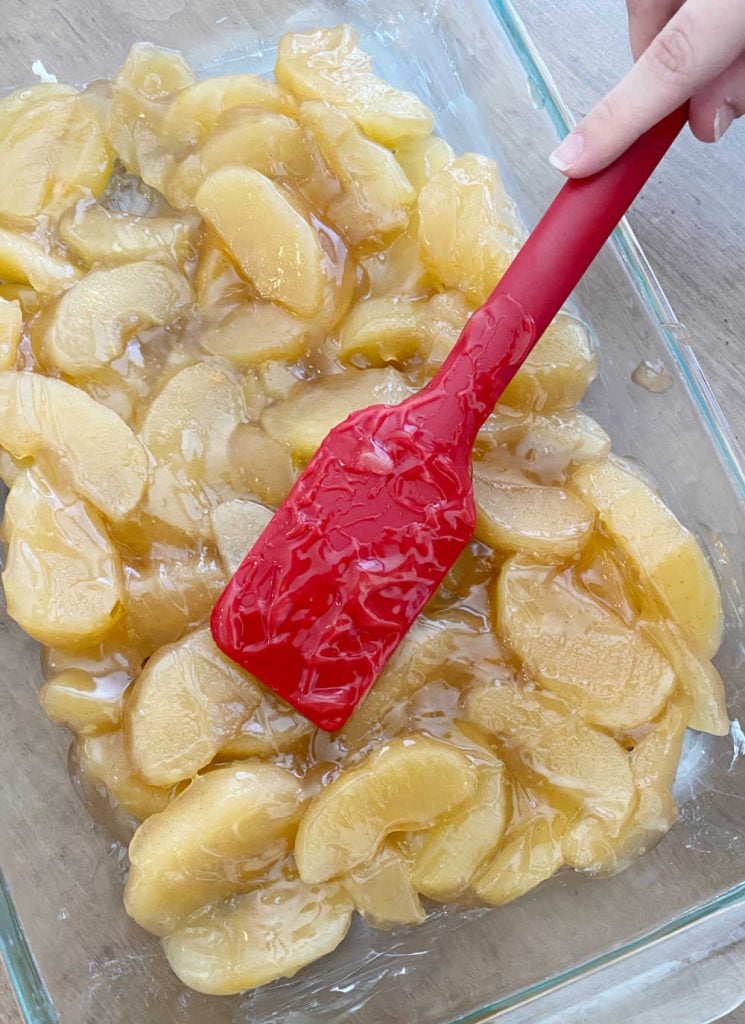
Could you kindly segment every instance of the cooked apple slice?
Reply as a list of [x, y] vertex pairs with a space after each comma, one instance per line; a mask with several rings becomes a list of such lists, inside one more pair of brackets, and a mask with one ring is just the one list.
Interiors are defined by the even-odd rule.
[[275, 74], [278, 82], [302, 100], [324, 100], [347, 113], [370, 138], [387, 145], [404, 138], [429, 135], [433, 126], [432, 114], [413, 93], [398, 90], [373, 73], [371, 58], [359, 48], [357, 35], [347, 24], [303, 33], [289, 33], [280, 39]]
[[30, 316], [39, 311], [41, 304], [41, 297], [33, 288], [26, 284], [0, 283], [0, 298], [9, 302], [18, 302], [24, 315]]
[[120, 613], [123, 588], [121, 563], [102, 518], [82, 500], [54, 488], [36, 469], [23, 470], [16, 480], [8, 496], [5, 509], [4, 529], [8, 544], [7, 558], [2, 577], [9, 614], [34, 638], [50, 646], [75, 647], [93, 643], [109, 630]]
[[258, 76], [248, 73], [213, 77], [195, 83], [180, 91], [171, 99], [162, 121], [161, 130], [168, 139], [177, 144], [197, 144], [212, 132], [223, 115], [228, 111], [238, 107], [258, 108], [290, 116], [296, 111], [296, 104], [293, 98], [276, 84]]
[[543, 686], [566, 699], [589, 722], [614, 730], [629, 730], [650, 721], [659, 714], [675, 687], [675, 674], [670, 664], [646, 638], [639, 628], [631, 628], [617, 615], [588, 592], [574, 576], [572, 570], [534, 564], [514, 557], [503, 566], [498, 585], [492, 594], [495, 617], [499, 631], [522, 659], [526, 668]]
[[124, 82], [141, 94], [151, 100], [161, 100], [193, 84], [196, 80], [193, 71], [183, 56], [177, 51], [158, 47], [153, 44], [145, 42], [139, 42], [132, 45], [117, 78], [120, 83]]
[[325, 277], [325, 257], [317, 234], [306, 217], [291, 200], [287, 192], [260, 173], [248, 167], [227, 166], [212, 172], [200, 186], [195, 200], [198, 211], [219, 235], [247, 278], [262, 298], [279, 302], [297, 315], [309, 317], [320, 311], [323, 300]]
[[36, 291], [45, 295], [54, 295], [81, 277], [81, 271], [70, 262], [55, 254], [47, 251], [30, 238], [0, 226], [0, 278], [9, 283], [29, 285]]
[[598, 361], [594, 343], [586, 327], [579, 320], [566, 314], [559, 314], [546, 331], [501, 397], [500, 402], [506, 405], [548, 413], [560, 409], [571, 408], [579, 401], [598, 372]]
[[341, 879], [342, 885], [352, 900], [356, 909], [372, 927], [385, 929], [420, 923], [427, 917], [412, 881], [411, 865], [394, 845], [386, 843], [370, 862], [359, 866]]
[[147, 456], [142, 446], [126, 423], [116, 414], [73, 386], [58, 380], [31, 373], [8, 371], [0, 373], [0, 445], [16, 459], [33, 458], [43, 452], [51, 459], [56, 469], [64, 472], [76, 492], [110, 518], [122, 519], [138, 504], [147, 480]]
[[242, 423], [234, 433], [229, 446], [229, 459], [231, 470], [231, 479], [236, 490], [244, 493], [248, 491], [266, 504], [276, 508], [289, 492], [295, 480], [295, 471], [292, 460], [292, 453], [289, 445], [273, 437], [259, 425], [251, 423]]
[[271, 519], [273, 514], [271, 510], [256, 502], [243, 499], [233, 499], [218, 506], [210, 512], [213, 535], [224, 569], [228, 575], [234, 574], [251, 548]]
[[562, 841], [566, 828], [566, 817], [559, 812], [545, 806], [539, 813], [532, 812], [529, 816], [519, 818], [515, 824], [511, 825], [503, 842], [497, 853], [479, 873], [472, 885], [473, 891], [480, 900], [493, 905], [503, 905], [525, 894], [550, 877], [563, 865]]
[[442, 901], [457, 897], [467, 889], [480, 866], [497, 848], [502, 838], [508, 819], [507, 785], [504, 767], [496, 758], [490, 758], [484, 750], [484, 762], [478, 765], [478, 783], [473, 800], [423, 834], [422, 845], [417, 849], [411, 878], [417, 891], [430, 898]]
[[261, 688], [261, 700], [251, 717], [244, 721], [237, 736], [221, 748], [219, 755], [221, 759], [268, 758], [281, 754], [296, 752], [302, 749], [316, 729], [311, 722], [267, 688]]
[[429, 346], [430, 338], [428, 308], [426, 303], [391, 297], [365, 299], [356, 304], [343, 322], [339, 335], [341, 358], [347, 362], [362, 358], [367, 365], [378, 366], [391, 362], [401, 363], [422, 351], [425, 356]]
[[13, 217], [35, 217], [42, 213], [57, 214], [85, 195], [98, 195], [104, 190], [112, 169], [112, 152], [106, 141], [94, 107], [82, 94], [58, 88], [54, 92], [27, 90], [20, 92], [12, 114], [8, 108], [13, 104], [13, 96], [6, 100], [7, 117], [0, 116], [0, 213]]
[[145, 507], [151, 515], [189, 535], [207, 537], [211, 532], [208, 513], [210, 508], [233, 495], [229, 482], [229, 447], [231, 438], [245, 415], [240, 380], [218, 361], [207, 361], [183, 368], [172, 377], [152, 401], [143, 421], [140, 437], [155, 460]]
[[504, 190], [496, 164], [488, 158], [469, 153], [448, 164], [430, 178], [420, 191], [418, 206], [420, 223], [419, 237], [424, 259], [437, 279], [446, 287], [461, 290], [472, 303], [480, 304], [485, 300], [501, 278], [515, 254], [524, 235], [511, 202]]
[[199, 770], [209, 764], [223, 745], [234, 738], [260, 702], [261, 692], [255, 680], [222, 654], [213, 643], [209, 629], [202, 629], [161, 650], [150, 659], [133, 685], [127, 700], [124, 730], [134, 765], [145, 780], [153, 785], [167, 787], [182, 780], [193, 778]]
[[148, 819], [137, 831], [129, 847], [130, 871], [124, 893], [125, 909], [141, 926], [157, 935], [167, 935], [187, 916], [204, 905], [250, 888], [258, 875], [289, 852], [302, 806], [300, 783], [289, 771], [269, 765], [248, 762], [218, 768], [196, 778], [163, 812]]
[[524, 429], [514, 443], [514, 452], [524, 471], [530, 471], [544, 484], [566, 483], [569, 472], [585, 464], [599, 461], [608, 455], [610, 448], [610, 439], [603, 429], [593, 419], [577, 409], [567, 409], [544, 415], [534, 413], [527, 417]]
[[452, 147], [443, 139], [434, 135], [423, 137], [409, 137], [400, 139], [393, 147], [394, 154], [414, 188], [418, 193], [431, 177], [452, 161], [456, 157]]
[[690, 728], [724, 737], [731, 730], [727, 711], [725, 687], [721, 677], [714, 666], [707, 660], [702, 659], [695, 653], [677, 625], [671, 622], [641, 620], [641, 629], [658, 647], [671, 664], [681, 686], [692, 702]]
[[125, 575], [125, 591], [124, 596], [125, 620], [128, 630], [136, 636], [139, 646], [149, 654], [166, 644], [174, 642], [206, 619], [228, 578], [210, 549], [199, 546], [188, 548], [159, 543], [154, 545], [144, 557], [127, 565]]
[[579, 809], [578, 822], [591, 818], [609, 830], [618, 829], [627, 821], [634, 807], [636, 796], [627, 754], [618, 742], [606, 734], [585, 724], [567, 703], [546, 692], [501, 684], [476, 688], [469, 693], [466, 702], [466, 718], [487, 731], [504, 739], [503, 750], [506, 756], [514, 757]]
[[316, 796], [301, 821], [295, 847], [295, 857], [301, 877], [310, 884], [347, 873], [373, 857], [385, 837], [393, 831], [414, 831], [432, 826], [443, 816], [473, 797], [477, 782], [476, 770], [460, 750], [420, 735], [395, 739], [373, 751], [358, 767], [345, 770]]
[[96, 203], [79, 204], [62, 216], [58, 230], [59, 236], [80, 260], [89, 266], [100, 262], [110, 264], [149, 259], [170, 258], [177, 264], [181, 264], [194, 253], [196, 219], [161, 216], [139, 216], [127, 212], [110, 210]]
[[449, 354], [460, 335], [473, 310], [473, 306], [469, 304], [461, 292], [454, 290], [437, 293], [430, 300], [428, 304], [430, 344], [428, 363], [434, 367], [439, 366]]
[[713, 657], [721, 641], [723, 617], [720, 595], [715, 576], [695, 536], [680, 523], [672, 512], [644, 480], [626, 467], [621, 460], [611, 458], [599, 463], [584, 467], [575, 474], [573, 483], [597, 509], [603, 525], [633, 560], [642, 576], [654, 589], [665, 611], [672, 616], [695, 651], [704, 658]]
[[415, 212], [411, 212], [407, 227], [393, 238], [385, 248], [360, 256], [359, 263], [366, 273], [371, 297], [394, 296], [409, 296], [415, 298], [426, 298], [435, 288], [430, 274], [421, 259], [418, 237], [418, 218]]
[[299, 318], [281, 306], [274, 303], [256, 300], [236, 307], [215, 325], [204, 332], [199, 341], [205, 350], [222, 357], [239, 366], [257, 366], [271, 360], [282, 360], [293, 361], [303, 356], [310, 332], [308, 321]]
[[409, 219], [409, 212], [416, 202], [416, 192], [390, 150], [365, 137], [352, 119], [340, 110], [322, 102], [309, 101], [302, 104], [300, 111], [300, 122], [316, 141], [323, 157], [343, 186], [343, 194], [331, 202], [328, 209], [328, 217], [351, 246], [363, 243], [381, 245], [388, 236], [405, 228]]
[[142, 260], [115, 267], [93, 270], [63, 295], [56, 307], [44, 336], [43, 349], [46, 360], [53, 366], [74, 377], [88, 374], [122, 355], [128, 341], [145, 328], [167, 325], [179, 317], [193, 300], [193, 294], [187, 278], [166, 264], [149, 260]]
[[592, 530], [594, 519], [593, 509], [577, 495], [561, 487], [540, 485], [527, 480], [504, 479], [502, 475], [489, 472], [489, 466], [476, 461], [473, 468], [475, 497], [477, 505], [477, 537], [494, 548], [506, 551], [523, 551], [539, 555], [562, 557], [575, 554], [586, 544]]
[[78, 735], [99, 735], [119, 728], [123, 707], [123, 687], [112, 682], [98, 680], [85, 670], [71, 668], [60, 673], [45, 683], [40, 692], [40, 701], [45, 712], [50, 719], [65, 726]]
[[289, 445], [295, 458], [304, 461], [310, 458], [330, 430], [354, 411], [375, 404], [396, 405], [413, 392], [405, 377], [392, 368], [354, 371], [332, 376], [319, 382], [300, 383], [285, 403], [281, 402], [267, 409], [262, 416], [262, 425], [269, 435], [277, 441]]
[[16, 364], [23, 322], [23, 315], [20, 303], [16, 300], [10, 301], [0, 298], [0, 371], [13, 369]]
[[179, 209], [193, 204], [196, 194], [204, 178], [218, 168], [228, 165], [237, 165], [250, 167], [272, 179], [288, 179], [316, 206], [323, 210], [339, 190], [338, 184], [325, 166], [313, 141], [294, 119], [282, 114], [254, 107], [240, 107], [226, 113], [220, 118], [218, 127], [206, 137], [195, 153], [189, 155], [179, 165], [168, 182], [167, 193], [170, 202]]
[[300, 969], [331, 952], [343, 939], [351, 922], [352, 906], [342, 888], [335, 884], [308, 886], [298, 879], [281, 879], [255, 891], [199, 910], [163, 939], [164, 950], [172, 969], [180, 980], [191, 989], [211, 995], [233, 995], [261, 986], [280, 978], [293, 977]]
[[74, 754], [82, 782], [98, 787], [104, 787], [114, 802], [126, 812], [141, 821], [164, 810], [176, 794], [174, 789], [162, 789], [149, 785], [136, 773], [129, 756], [121, 729], [100, 735], [79, 737], [74, 746]]

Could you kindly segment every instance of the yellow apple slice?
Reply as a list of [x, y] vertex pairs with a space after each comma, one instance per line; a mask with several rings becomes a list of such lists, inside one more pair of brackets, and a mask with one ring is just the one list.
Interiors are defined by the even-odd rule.
[[360, 301], [355, 305], [342, 324], [339, 335], [341, 358], [347, 362], [363, 359], [363, 365], [380, 366], [390, 362], [401, 363], [421, 352], [425, 356], [431, 343], [430, 320], [426, 303], [391, 297], [379, 297]]
[[577, 470], [572, 482], [597, 509], [603, 525], [634, 561], [643, 579], [653, 587], [665, 611], [671, 615], [695, 651], [704, 658], [712, 657], [721, 642], [723, 616], [720, 595], [715, 576], [695, 536], [680, 523], [672, 512], [644, 480], [626, 467], [622, 461], [613, 458]]
[[238, 734], [220, 749], [219, 755], [221, 759], [240, 759], [253, 757], [270, 758], [279, 754], [292, 753], [302, 750], [315, 730], [311, 722], [267, 688], [261, 688], [261, 700], [254, 712], [242, 725]]
[[416, 854], [412, 875], [413, 883], [417, 891], [430, 898], [443, 901], [455, 898], [466, 890], [482, 863], [495, 852], [502, 838], [508, 819], [508, 797], [504, 766], [494, 758], [488, 758], [484, 753], [484, 763], [478, 765], [478, 784], [472, 801], [423, 834], [423, 841]]
[[78, 735], [93, 736], [112, 731], [120, 727], [123, 708], [123, 687], [96, 680], [89, 672], [81, 669], [71, 668], [60, 673], [45, 683], [40, 692], [40, 702], [49, 719], [65, 726]]
[[271, 510], [256, 502], [244, 499], [233, 499], [214, 508], [210, 514], [213, 535], [224, 569], [229, 576], [235, 573], [248, 552], [270, 521], [273, 514]]
[[32, 467], [23, 471], [14, 482], [6, 502], [4, 528], [8, 544], [7, 560], [2, 576], [9, 615], [37, 640], [50, 646], [75, 647], [93, 643], [107, 633], [120, 613], [123, 586], [121, 562], [101, 517], [80, 499], [55, 489]]
[[669, 663], [639, 629], [630, 627], [616, 614], [590, 594], [575, 578], [571, 570], [535, 564], [515, 558], [504, 564], [493, 598], [499, 632], [520, 656], [529, 672], [546, 688], [563, 697], [589, 722], [614, 730], [629, 730], [652, 720], [659, 714], [675, 687], [675, 674]]
[[433, 274], [445, 287], [461, 290], [471, 302], [478, 304], [484, 301], [501, 278], [518, 249], [524, 233], [518, 221], [511, 201], [504, 190], [496, 164], [488, 158], [470, 153], [449, 163], [429, 179], [419, 194], [419, 236], [423, 257]]
[[0, 371], [14, 369], [17, 360], [23, 322], [23, 314], [20, 303], [16, 300], [10, 301], [0, 298]]
[[295, 361], [304, 354], [310, 333], [308, 321], [301, 319], [278, 304], [258, 300], [237, 306], [201, 336], [200, 343], [205, 350], [222, 357], [239, 366], [245, 367], [258, 366], [271, 360]]
[[543, 808], [539, 812], [520, 818], [515, 825], [511, 825], [499, 850], [478, 875], [472, 886], [475, 895], [484, 902], [494, 905], [503, 905], [527, 893], [552, 876], [563, 865], [562, 840], [566, 827], [566, 818], [560, 813], [549, 808]]
[[330, 202], [327, 215], [349, 244], [374, 243], [378, 246], [391, 234], [402, 230], [407, 226], [410, 210], [416, 202], [416, 192], [390, 150], [365, 137], [352, 119], [340, 110], [322, 102], [309, 101], [302, 104], [300, 111], [300, 122], [316, 141], [323, 157], [343, 186], [343, 194]]
[[594, 343], [586, 327], [578, 320], [566, 314], [559, 314], [551, 324], [499, 400], [505, 405], [547, 413], [560, 409], [571, 408], [579, 401], [598, 372], [598, 360]]
[[414, 188], [419, 192], [429, 179], [453, 160], [455, 156], [453, 149], [444, 139], [434, 135], [423, 137], [409, 137], [400, 139], [393, 147], [394, 154]]
[[288, 444], [271, 436], [270, 432], [255, 423], [241, 423], [233, 435], [229, 447], [229, 458], [231, 477], [236, 491], [254, 495], [265, 504], [275, 507], [285, 498], [294, 483], [296, 475], [292, 459], [292, 452]]
[[259, 763], [222, 766], [196, 778], [163, 812], [151, 817], [137, 830], [129, 848], [130, 872], [124, 892], [125, 909], [143, 928], [158, 935], [167, 935], [187, 916], [204, 905], [250, 888], [259, 874], [288, 853], [302, 806], [299, 780], [283, 769]]
[[318, 382], [300, 383], [287, 400], [265, 410], [261, 422], [267, 433], [277, 441], [289, 445], [295, 458], [304, 461], [310, 458], [330, 430], [354, 411], [375, 404], [396, 405], [414, 391], [403, 375], [392, 368], [354, 371], [331, 376]]
[[300, 969], [331, 952], [343, 939], [351, 922], [352, 906], [341, 887], [335, 884], [308, 886], [298, 879], [281, 879], [253, 892], [201, 909], [163, 939], [163, 946], [171, 968], [180, 980], [191, 989], [210, 995], [232, 995], [256, 988], [281, 978], [293, 977]]
[[175, 789], [162, 789], [149, 785], [136, 773], [129, 756], [121, 729], [96, 736], [82, 736], [75, 742], [74, 753], [82, 783], [98, 788], [103, 787], [116, 804], [129, 814], [141, 821], [164, 810], [175, 796]]
[[163, 263], [146, 260], [142, 260], [115, 267], [93, 270], [63, 295], [53, 312], [50, 323], [44, 335], [43, 349], [45, 358], [51, 365], [74, 377], [85, 375], [121, 356], [129, 340], [145, 328], [167, 325], [182, 315], [194, 298], [189, 282], [182, 274]]
[[228, 166], [212, 172], [199, 187], [195, 202], [201, 215], [219, 235], [247, 278], [262, 298], [278, 302], [300, 316], [309, 317], [319, 312], [323, 302], [325, 278], [325, 256], [317, 234], [306, 217], [290, 199], [288, 193], [265, 176], [248, 167]]
[[147, 782], [164, 788], [193, 777], [213, 759], [223, 745], [234, 738], [260, 702], [261, 692], [255, 680], [222, 654], [212, 640], [209, 629], [202, 629], [161, 650], [149, 660], [132, 687], [127, 699], [124, 729], [134, 766]]
[[427, 917], [412, 881], [411, 866], [394, 844], [386, 843], [371, 861], [358, 867], [341, 879], [341, 883], [353, 902], [356, 909], [372, 927], [386, 929], [420, 923]]
[[110, 210], [96, 203], [80, 204], [66, 213], [61, 219], [58, 230], [59, 236], [78, 258], [88, 266], [98, 263], [116, 264], [148, 259], [170, 259], [180, 265], [194, 253], [196, 219], [161, 216], [139, 216], [127, 212]]
[[6, 371], [0, 373], [0, 445], [16, 459], [33, 458], [44, 452], [54, 464], [56, 470], [63, 471], [75, 491], [111, 519], [122, 519], [140, 502], [147, 479], [147, 456], [136, 436], [119, 416], [73, 386], [58, 380], [31, 373]]
[[407, 137], [429, 135], [433, 126], [432, 114], [413, 93], [398, 90], [372, 72], [372, 59], [359, 48], [357, 35], [347, 24], [303, 33], [288, 33], [280, 41], [275, 72], [278, 83], [303, 100], [325, 100], [351, 117], [370, 138], [387, 145]]
[[418, 735], [395, 739], [373, 751], [358, 767], [345, 770], [316, 796], [301, 821], [295, 847], [295, 857], [301, 877], [310, 884], [347, 873], [373, 857], [386, 836], [393, 831], [413, 831], [426, 828], [473, 796], [477, 782], [476, 770], [459, 749]]
[[45, 295], [55, 295], [81, 277], [81, 271], [69, 261], [45, 249], [30, 238], [0, 226], [0, 277], [7, 283], [30, 285], [34, 290]]

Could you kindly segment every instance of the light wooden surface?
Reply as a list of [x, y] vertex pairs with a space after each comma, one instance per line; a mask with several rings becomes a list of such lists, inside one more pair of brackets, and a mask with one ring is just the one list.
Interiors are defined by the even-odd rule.
[[[745, 404], [741, 398], [745, 384], [745, 126], [735, 126], [717, 147], [703, 147], [689, 137], [679, 140], [629, 216], [680, 320], [688, 327], [689, 339], [738, 440], [745, 446]], [[628, 65], [623, 0], [563, 0], [553, 5], [541, 0], [515, 0], [518, 8], [541, 51], [547, 56], [550, 69], [571, 109], [578, 113], [586, 110]], [[0, 968], [0, 1024], [20, 1024], [21, 1020], [4, 974]], [[723, 1018], [731, 1024], [745, 1024], [745, 1009]]]

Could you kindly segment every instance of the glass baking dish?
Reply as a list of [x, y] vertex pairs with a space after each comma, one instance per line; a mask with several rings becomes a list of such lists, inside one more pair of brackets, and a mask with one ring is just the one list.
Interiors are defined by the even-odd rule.
[[[89, 819], [66, 776], [67, 735], [47, 720], [38, 707], [39, 663], [37, 647], [0, 611], [0, 882], [0, 942], [27, 1022], [69, 1024], [336, 1024], [352, 1016], [357, 1024], [403, 1021], [431, 1024], [482, 1021], [650, 944], [745, 897], [745, 739], [736, 721], [743, 715], [742, 663], [745, 511], [745, 477], [737, 448], [629, 226], [622, 226], [575, 293], [576, 308], [599, 338], [602, 368], [583, 405], [611, 434], [616, 452], [641, 459], [678, 515], [698, 533], [720, 576], [728, 626], [717, 664], [727, 683], [733, 730], [729, 739], [689, 733], [675, 791], [681, 810], [679, 823], [656, 849], [616, 877], [597, 879], [566, 871], [515, 904], [493, 910], [437, 910], [416, 930], [372, 931], [358, 920], [340, 949], [294, 978], [241, 997], [214, 1000], [184, 990], [170, 972], [156, 942], [128, 919], [120, 905], [124, 851]], [[386, 78], [417, 92], [436, 112], [438, 129], [458, 151], [473, 149], [496, 157], [527, 223], [531, 225], [556, 191], [560, 180], [545, 158], [569, 119], [542, 62], [509, 2], [421, 0], [245, 0], [240, 5], [231, 0], [100, 0], [93, 6], [76, 0], [38, 1], [4, 12], [5, 44], [0, 89], [52, 74], [74, 83], [111, 75], [136, 39], [178, 48], [206, 75], [232, 70], [271, 71], [277, 37], [288, 30], [346, 21], [355, 25]], [[643, 360], [662, 364], [672, 383], [662, 394], [635, 384], [631, 374]]]

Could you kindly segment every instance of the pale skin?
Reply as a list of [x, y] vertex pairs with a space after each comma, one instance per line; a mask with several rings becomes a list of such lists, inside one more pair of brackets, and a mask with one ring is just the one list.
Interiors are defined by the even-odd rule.
[[745, 113], [745, 0], [627, 0], [630, 41], [635, 63], [629, 72], [587, 115], [551, 154], [550, 161], [569, 177], [584, 177], [605, 167], [646, 130], [685, 101], [690, 99], [689, 120], [692, 133], [703, 142], [717, 142], [734, 121]]

